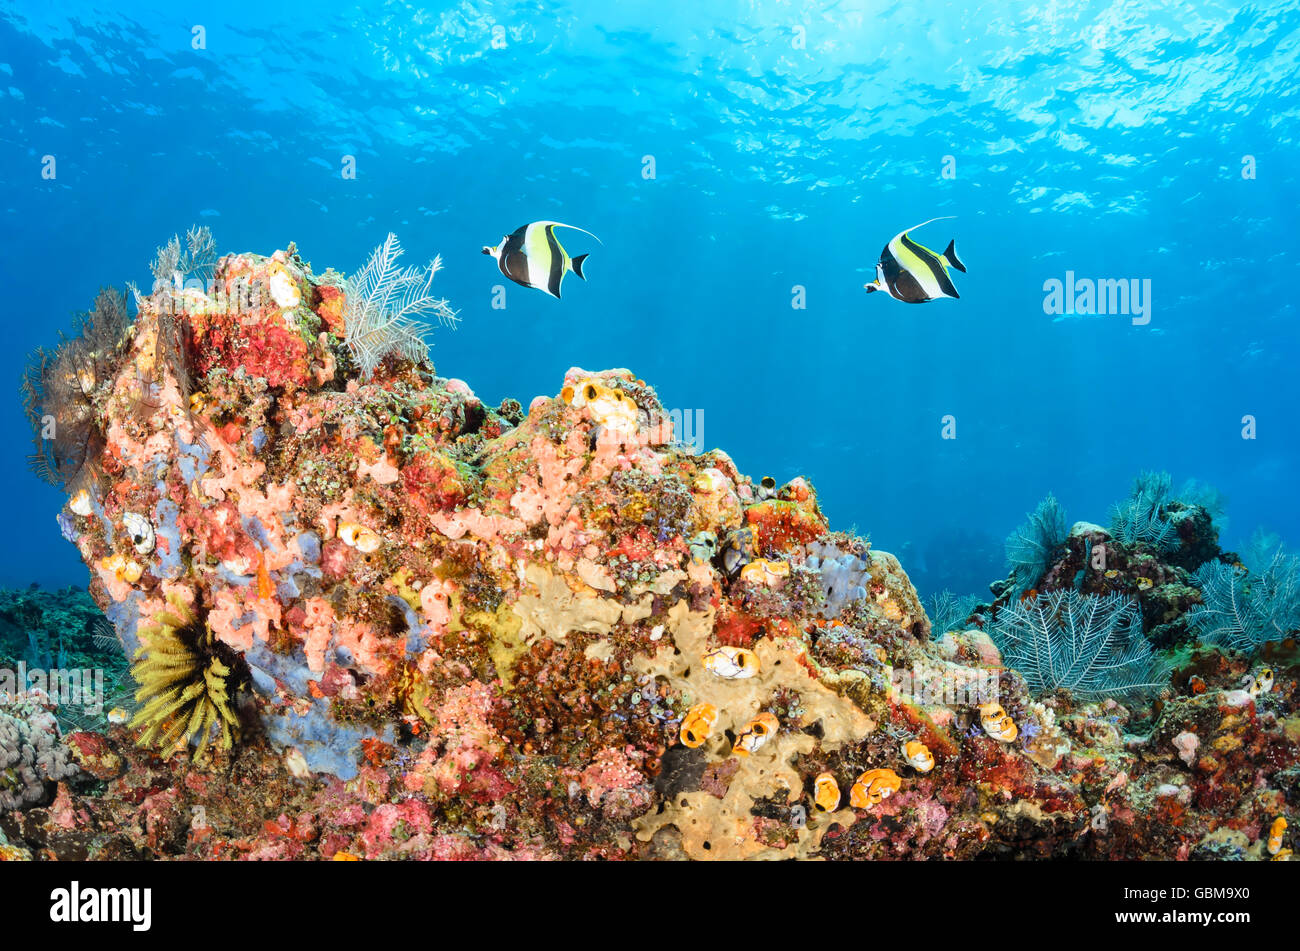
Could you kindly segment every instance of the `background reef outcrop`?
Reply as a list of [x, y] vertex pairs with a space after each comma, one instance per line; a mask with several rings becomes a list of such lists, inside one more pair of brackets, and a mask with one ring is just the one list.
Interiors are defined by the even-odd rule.
[[[1023, 676], [1005, 667], [986, 613], [935, 631], [899, 560], [829, 526], [808, 481], [751, 480], [720, 449], [700, 454], [678, 443], [654, 389], [627, 370], [568, 370], [553, 396], [486, 406], [465, 382], [438, 376], [401, 346], [359, 368], [347, 343], [348, 283], [332, 271], [317, 276], [292, 247], [268, 257], [244, 253], [220, 259], [206, 288], [137, 296], [137, 313], [72, 387], [51, 370], [31, 388], [38, 419], [42, 386], [76, 405], [78, 446], [61, 446], [53, 472], [70, 490], [59, 524], [90, 567], [92, 594], [111, 620], [142, 684], [134, 714], [63, 732], [69, 765], [47, 770], [0, 819], [11, 852], [38, 856], [260, 858], [970, 858], [980, 856], [1267, 857], [1261, 829], [1296, 808], [1297, 690], [1294, 662], [1280, 646], [1270, 692], [1237, 690], [1247, 659], [1215, 648], [1190, 652], [1166, 689], [1126, 700], [1031, 693]], [[1062, 538], [1040, 560], [1041, 577], [1002, 587], [998, 599], [1044, 596], [1075, 555]], [[25, 729], [57, 729], [24, 707]]]

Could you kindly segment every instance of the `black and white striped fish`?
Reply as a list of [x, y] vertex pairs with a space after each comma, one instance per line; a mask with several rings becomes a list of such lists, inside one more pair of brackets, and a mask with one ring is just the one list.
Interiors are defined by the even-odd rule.
[[864, 286], [867, 292], [885, 291], [893, 298], [910, 303], [923, 303], [944, 297], [956, 299], [960, 297], [948, 273], [949, 265], [964, 273], [966, 269], [956, 254], [955, 241], [951, 241], [943, 253], [938, 254], [914, 241], [908, 233], [936, 220], [944, 220], [952, 215], [934, 218], [899, 233], [884, 248], [876, 268], [876, 280]]
[[483, 246], [482, 253], [495, 258], [502, 273], [513, 281], [523, 286], [542, 290], [557, 299], [561, 297], [561, 286], [564, 276], [571, 271], [584, 280], [583, 263], [589, 255], [583, 254], [571, 259], [553, 232], [556, 227], [570, 228], [590, 235], [599, 242], [599, 238], [584, 229], [553, 221], [539, 221], [522, 226], [507, 236], [495, 247]]

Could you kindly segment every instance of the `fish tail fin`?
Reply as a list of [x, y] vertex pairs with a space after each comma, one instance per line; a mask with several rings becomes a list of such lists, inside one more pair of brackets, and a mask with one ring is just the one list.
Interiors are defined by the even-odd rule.
[[583, 264], [585, 260], [589, 255], [585, 253], [571, 259], [571, 266], [574, 273], [581, 279], [586, 280], [583, 272]]
[[965, 274], [967, 269], [958, 257], [955, 247], [955, 239], [952, 239], [943, 254], [943, 258], [953, 267]]

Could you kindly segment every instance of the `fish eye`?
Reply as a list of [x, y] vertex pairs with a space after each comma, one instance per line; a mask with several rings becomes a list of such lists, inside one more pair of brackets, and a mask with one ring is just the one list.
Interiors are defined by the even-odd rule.
[[586, 399], [591, 400], [596, 399], [597, 391], [594, 385], [589, 384], [585, 390], [585, 395]]

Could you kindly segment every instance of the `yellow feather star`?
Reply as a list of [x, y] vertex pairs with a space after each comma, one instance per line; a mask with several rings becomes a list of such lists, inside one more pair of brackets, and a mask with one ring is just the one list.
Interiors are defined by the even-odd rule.
[[198, 621], [190, 607], [174, 595], [168, 597], [171, 610], [159, 613], [150, 625], [140, 629], [141, 642], [131, 673], [140, 686], [135, 699], [144, 704], [129, 723], [132, 728], [145, 727], [136, 742], [141, 746], [153, 746], [168, 756], [198, 738], [194, 761], [202, 760], [212, 738], [213, 728], [219, 726], [218, 747], [229, 750], [237, 737], [239, 722], [231, 703], [231, 667], [216, 654], [217, 644], [210, 629]]

